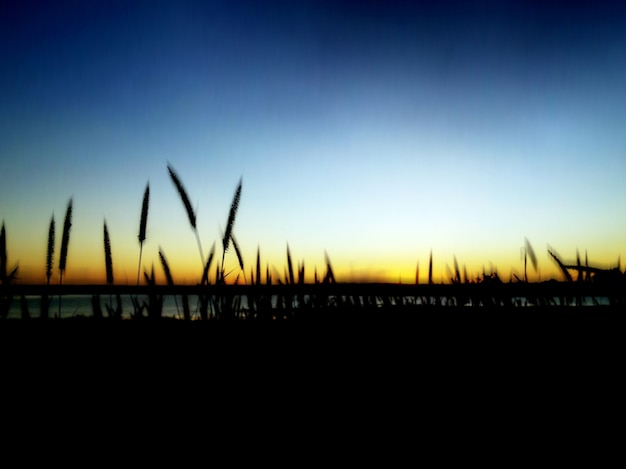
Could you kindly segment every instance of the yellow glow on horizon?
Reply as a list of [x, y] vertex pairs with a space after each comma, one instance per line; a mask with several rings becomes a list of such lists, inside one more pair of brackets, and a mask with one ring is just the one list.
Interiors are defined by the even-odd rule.
[[[330, 259], [336, 281], [341, 282], [374, 283], [415, 283], [417, 262], [409, 260], [405, 262], [386, 265], [364, 260], [359, 262], [349, 262]], [[458, 261], [462, 278], [467, 274], [468, 280], [475, 281], [482, 276], [483, 270], [487, 275], [496, 271], [503, 282], [509, 282], [514, 272], [518, 278], [523, 278], [523, 264], [521, 260], [514, 266], [509, 262], [496, 262], [491, 265], [482, 263], [464, 263]], [[63, 278], [63, 284], [102, 284], [106, 283], [104, 261], [99, 258], [96, 263], [83, 263], [73, 260], [68, 266]], [[193, 285], [199, 283], [202, 275], [199, 258], [186, 260], [182, 262], [168, 255], [168, 262], [175, 284], [184, 285]], [[239, 267], [236, 256], [229, 252], [226, 256], [224, 269], [229, 275], [226, 283], [233, 283], [238, 275], [240, 283], [250, 283], [251, 269], [256, 277], [256, 256], [244, 258], [244, 273]], [[118, 262], [114, 259], [114, 283], [120, 285], [132, 285], [136, 283], [137, 275], [137, 262], [134, 258], [124, 263]], [[45, 283], [45, 268], [42, 263], [32, 262], [20, 262], [19, 283], [30, 284], [38, 284]], [[537, 274], [528, 262], [527, 274], [530, 281], [547, 280], [551, 278], [561, 280], [563, 277], [557, 265], [543, 260]], [[433, 257], [433, 283], [450, 283], [455, 270], [452, 258], [447, 262]], [[276, 263], [262, 259], [261, 269], [262, 283], [266, 283], [266, 273], [268, 266], [274, 284], [279, 279], [284, 282], [287, 269], [287, 261], [280, 258]], [[147, 259], [143, 264], [140, 276], [140, 284], [145, 284], [144, 272], [150, 273], [153, 265], [158, 284], [165, 284], [166, 280], [157, 255], [155, 259]], [[327, 270], [325, 262], [310, 262], [305, 259], [305, 283], [313, 283], [316, 271], [318, 280], [322, 280]], [[428, 283], [428, 258], [419, 261], [419, 283]], [[215, 282], [215, 272], [217, 265], [221, 260], [221, 254], [214, 261], [209, 272], [211, 282]], [[302, 261], [292, 257], [294, 276], [298, 279], [298, 268]], [[51, 283], [59, 284], [59, 272], [55, 265]], [[609, 264], [589, 261], [591, 265], [609, 268]]]
[[[387, 247], [385, 251], [370, 251], [359, 255], [356, 249], [341, 250], [334, 246], [328, 254], [337, 282], [390, 283], [414, 283], [418, 265], [420, 283], [427, 283], [430, 249], [410, 249], [402, 247]], [[433, 282], [448, 284], [455, 271], [454, 262], [455, 256], [462, 276], [465, 269], [470, 280], [477, 280], [485, 270], [487, 274], [496, 271], [502, 281], [508, 282], [514, 275], [521, 279], [525, 274], [521, 247], [508, 248], [495, 245], [489, 250], [485, 247], [473, 250], [466, 247], [451, 253], [433, 248]], [[167, 239], [163, 246], [151, 240], [144, 244], [140, 281], [144, 285], [144, 271], [150, 271], [153, 265], [158, 284], [165, 284], [165, 279], [158, 254], [160, 247], [165, 252], [175, 284], [192, 285], [201, 282], [202, 268], [198, 248], [189, 232], [183, 243]], [[77, 231], [70, 241], [66, 272], [63, 277], [64, 284], [105, 284], [105, 266], [102, 240], [92, 234], [88, 237]], [[45, 284], [45, 239], [20, 238], [12, 231], [7, 231], [8, 241], [9, 268], [19, 264], [19, 283]], [[115, 285], [136, 284], [139, 253], [139, 242], [124, 242], [116, 232], [112, 232], [111, 241]], [[232, 248], [226, 253], [224, 270], [230, 273], [227, 282], [232, 284], [239, 274], [239, 283], [250, 283], [251, 269], [256, 276], [257, 244], [243, 233], [238, 237], [244, 261], [244, 274], [240, 270], [236, 254]], [[315, 270], [320, 281], [326, 273], [325, 249], [314, 249], [294, 243], [289, 245], [296, 279], [298, 266], [304, 262], [306, 283], [313, 283]], [[268, 266], [275, 284], [279, 277], [283, 282], [287, 265], [287, 244], [279, 243], [266, 249], [261, 246], [262, 283], [266, 282], [266, 271]], [[589, 265], [601, 268], [615, 268], [621, 253], [618, 235], [587, 250]], [[563, 280], [563, 275], [557, 265], [547, 254], [547, 249], [535, 246], [538, 263], [538, 273], [528, 261], [527, 272], [529, 281], [541, 281], [551, 279]], [[577, 247], [584, 265], [585, 251], [569, 241], [558, 246], [557, 253], [565, 264], [575, 264]], [[214, 261], [209, 273], [211, 282], [215, 282], [215, 271], [222, 258], [222, 245], [219, 239], [216, 243]], [[57, 241], [51, 283], [59, 284]], [[206, 262], [212, 243], [202, 245]]]

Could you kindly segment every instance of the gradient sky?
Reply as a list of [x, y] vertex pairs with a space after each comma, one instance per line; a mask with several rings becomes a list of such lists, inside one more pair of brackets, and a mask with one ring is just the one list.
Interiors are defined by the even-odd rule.
[[143, 190], [149, 181], [151, 197], [143, 266], [158, 265], [158, 247], [166, 253], [176, 282], [198, 282], [201, 272], [198, 250], [182, 204], [167, 174], [168, 161], [176, 169], [197, 209], [198, 229], [206, 255], [214, 241], [219, 242], [237, 182], [243, 175], [243, 191], [234, 229], [249, 271], [260, 245], [262, 260], [283, 273], [288, 242], [295, 261], [305, 261], [308, 274], [323, 269], [326, 250], [340, 280], [358, 279], [413, 282], [418, 261], [422, 279], [426, 278], [429, 252], [433, 251], [436, 279], [445, 278], [455, 256], [473, 275], [493, 265], [504, 279], [523, 270], [520, 251], [527, 236], [537, 252], [542, 279], [558, 275], [546, 252], [549, 244], [567, 260], [587, 250], [592, 264], [615, 267], [618, 256], [626, 257], [626, 4], [618, 2], [567, 2], [238, 1], [234, 2], [172, 1], [127, 2], [89, 1], [0, 2], [0, 216], [7, 228], [9, 264], [19, 263], [22, 282], [44, 282], [46, 232], [53, 213], [57, 224], [57, 266], [61, 228], [68, 199], [73, 196], [74, 210], [66, 277], [69, 282], [104, 281], [102, 226], [105, 217], [110, 231], [116, 283], [135, 283], [139, 250], [137, 237]]

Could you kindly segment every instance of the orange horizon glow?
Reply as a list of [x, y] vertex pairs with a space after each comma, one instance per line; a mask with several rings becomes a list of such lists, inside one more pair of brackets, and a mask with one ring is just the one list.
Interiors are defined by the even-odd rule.
[[547, 251], [551, 245], [565, 265], [585, 264], [602, 269], [615, 268], [626, 255], [626, 184], [625, 91], [626, 2], [599, 2], [597, 7], [540, 2], [501, 2], [494, 8], [456, 2], [324, 2], [193, 2], [113, 2], [104, 9], [99, 2], [71, 2], [73, 6], [48, 5], [39, 12], [27, 2], [13, 2], [0, 13], [4, 73], [0, 79], [0, 222], [6, 226], [7, 271], [19, 265], [17, 284], [45, 284], [49, 226], [53, 218], [56, 226], [51, 284], [60, 284], [59, 259], [68, 200], [72, 200], [71, 234], [62, 284], [106, 284], [103, 223], [109, 236], [115, 285], [145, 285], [144, 271], [154, 269], [157, 283], [166, 284], [158, 252], [165, 253], [175, 285], [198, 285], [206, 259], [215, 241], [215, 256], [209, 279], [214, 284], [226, 232], [236, 238], [245, 265], [242, 273], [233, 248], [224, 256], [228, 283], [249, 283], [259, 246], [263, 284], [268, 267], [274, 282], [285, 279], [288, 245], [294, 270], [304, 261], [306, 283], [325, 276], [327, 252], [337, 282], [408, 284], [428, 283], [429, 257], [433, 258], [432, 282], [450, 284], [457, 266], [471, 281], [496, 271], [502, 282], [525, 278], [523, 252], [531, 242], [539, 267], [526, 266], [529, 281], [565, 280], [562, 272]]
[[[302, 262], [305, 267], [305, 283], [314, 283], [315, 275], [321, 280], [326, 272], [326, 262], [324, 252], [328, 252], [336, 281], [346, 283], [367, 283], [414, 284], [419, 273], [419, 284], [428, 283], [429, 258], [432, 252], [433, 262], [432, 280], [435, 284], [452, 283], [457, 262], [462, 280], [476, 281], [486, 274], [496, 273], [503, 282], [524, 278], [523, 237], [512, 237], [491, 243], [468, 231], [465, 238], [454, 238], [447, 229], [440, 236], [430, 235], [428, 239], [437, 239], [432, 248], [414, 248], [410, 236], [399, 237], [396, 244], [383, 244], [379, 251], [368, 246], [385, 237], [384, 227], [374, 226], [370, 232], [337, 241], [331, 238], [322, 238], [321, 243], [336, 242], [328, 251], [313, 247], [315, 234], [301, 234], [300, 243], [272, 245], [265, 249], [253, 238], [259, 234], [250, 223], [244, 200], [243, 212], [235, 227], [244, 262], [244, 273], [240, 268], [233, 248], [225, 254], [225, 272], [229, 273], [226, 282], [250, 283], [251, 269], [256, 273], [257, 248], [261, 255], [262, 283], [266, 283], [266, 272], [268, 268], [274, 284], [279, 278], [284, 284], [287, 270], [287, 249], [289, 245], [294, 272]], [[164, 221], [156, 218], [164, 212], [151, 213], [148, 222], [148, 237], [143, 247], [139, 285], [145, 284], [144, 274], [153, 268], [158, 284], [166, 283], [158, 253], [160, 249], [166, 255], [175, 285], [195, 285], [200, 283], [203, 266], [195, 240], [177, 200]], [[101, 221], [85, 223], [79, 212], [72, 228], [66, 270], [63, 275], [63, 284], [106, 284]], [[47, 221], [29, 230], [30, 224], [21, 225], [10, 220], [6, 227], [8, 270], [19, 264], [18, 284], [45, 284], [45, 238]], [[136, 235], [135, 220], [116, 221], [110, 216], [109, 231], [111, 238], [114, 285], [137, 285], [139, 246]], [[589, 266], [607, 269], [615, 268], [619, 262], [620, 230], [616, 235], [596, 236], [601, 249], [588, 250]], [[563, 274], [544, 248], [534, 247], [539, 264], [536, 270], [528, 260], [527, 275], [529, 281], [564, 280]], [[577, 250], [584, 266], [587, 249], [579, 249], [575, 243], [576, 236], [569, 232], [556, 253], [565, 264], [575, 265]], [[215, 282], [215, 271], [222, 258], [222, 244], [219, 238], [215, 241], [214, 261], [209, 272], [211, 284]], [[59, 284], [58, 250], [56, 246], [54, 255], [51, 284]], [[203, 255], [206, 260], [214, 243], [204, 242]], [[57, 234], [61, 224], [57, 215]], [[269, 237], [262, 242], [272, 242]], [[358, 254], [364, 249], [365, 255]]]
[[[369, 283], [412, 284], [416, 283], [416, 274], [419, 274], [419, 284], [428, 284], [428, 258], [412, 265], [386, 266], [362, 268], [343, 262], [334, 262], [330, 259], [336, 281], [342, 283]], [[523, 261], [516, 266], [505, 267], [505, 263], [468, 264], [458, 263], [462, 281], [475, 282], [484, 275], [496, 273], [503, 282], [515, 281], [524, 279]], [[68, 262], [68, 266], [63, 275], [62, 283], [70, 285], [106, 285], [104, 261], [100, 260], [102, 267], [92, 268]], [[174, 259], [168, 260], [175, 285], [195, 285], [200, 283], [201, 275], [199, 268], [199, 261], [177, 264]], [[18, 265], [20, 269], [16, 283], [39, 285], [46, 283], [44, 267], [31, 264]], [[453, 259], [450, 255], [450, 261], [434, 257], [432, 277], [434, 283], [450, 284], [455, 274]], [[254, 261], [244, 265], [245, 273], [241, 271], [237, 263], [226, 259], [225, 272], [229, 273], [226, 283], [232, 285], [237, 277], [240, 284], [250, 283], [251, 268], [256, 277], [256, 257]], [[537, 273], [528, 263], [527, 272], [528, 281], [535, 282], [553, 279], [565, 280], [558, 266], [542, 262]], [[266, 273], [268, 266], [273, 284], [286, 281], [287, 262], [282, 260], [277, 263], [262, 261], [261, 270], [261, 283], [266, 284]], [[137, 267], [130, 262], [122, 266], [113, 268], [115, 285], [137, 285]], [[325, 264], [316, 264], [305, 261], [305, 283], [314, 283], [316, 272], [318, 281], [322, 280], [327, 270]], [[145, 285], [144, 272], [149, 273], [153, 266], [158, 285], [167, 283], [162, 266], [157, 262], [148, 265], [144, 264], [140, 274], [139, 285]], [[302, 261], [293, 258], [292, 262], [296, 281], [298, 277], [298, 267]], [[54, 269], [50, 284], [59, 285], [59, 271]], [[590, 265], [602, 268], [614, 268], [614, 265], [589, 261]], [[210, 269], [210, 282], [215, 283], [215, 262]]]

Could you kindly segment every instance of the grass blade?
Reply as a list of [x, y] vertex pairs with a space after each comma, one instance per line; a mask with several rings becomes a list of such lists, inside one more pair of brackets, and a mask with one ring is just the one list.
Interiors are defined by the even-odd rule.
[[567, 267], [563, 264], [556, 254], [554, 253], [549, 249], [548, 252], [549, 254], [555, 261], [560, 268], [568, 282], [572, 282], [573, 280], [571, 275], [568, 271]]
[[260, 251], [260, 246], [258, 246], [257, 254], [256, 271], [256, 284], [259, 285], [261, 284], [261, 270]]
[[111, 247], [109, 235], [106, 223], [106, 220], [104, 223], [104, 247], [105, 259], [106, 277], [106, 281], [108, 285], [112, 285], [114, 281], [113, 274]]
[[204, 259], [202, 247], [196, 224], [196, 216], [186, 191], [180, 179], [170, 164], [167, 166], [170, 177], [180, 196], [187, 213], [190, 223], [195, 235], [201, 259], [202, 266], [204, 267]]
[[241, 194], [242, 188], [242, 177], [238, 184], [231, 206], [229, 213], [228, 219], [223, 239], [223, 245], [224, 253], [228, 250], [229, 242], [231, 239], [231, 235], [233, 228]]
[[164, 254], [160, 248], [159, 250], [159, 256], [161, 264], [165, 274], [167, 283], [170, 287], [174, 285], [173, 279], [171, 273], [168, 263]]
[[[59, 285], [62, 285], [63, 274], [66, 268], [66, 263], [67, 259], [72, 215], [73, 207], [73, 199], [70, 197], [68, 204], [64, 220], [59, 263], [59, 269], [60, 273], [59, 280]], [[61, 318], [61, 291], [59, 294], [59, 299], [58, 318]]]
[[301, 266], [299, 263], [298, 268], [298, 284], [300, 285], [304, 284], [305, 274], [305, 265], [303, 260]]
[[3, 283], [7, 277], [6, 273], [7, 267], [7, 261], [6, 238], [6, 233], [4, 221], [3, 220], [2, 226], [0, 230], [0, 279]]
[[461, 278], [460, 271], [456, 256], [454, 256], [454, 260], [455, 276], [455, 283], [461, 283]]
[[144, 278], [146, 282], [149, 286], [155, 286], [156, 284], [154, 270], [154, 265], [152, 265], [151, 272], [150, 276], [147, 271], [144, 270]]
[[215, 242], [214, 242], [207, 261], [205, 265], [203, 270], [203, 274], [201, 282], [202, 286], [209, 283], [209, 270], [211, 266], [214, 257], [215, 249]]
[[[174, 284], [170, 269], [165, 256], [161, 249], [159, 249], [159, 256], [161, 263], [163, 269], [166, 277], [167, 285], [173, 288]], [[174, 300], [177, 312], [177, 315], [180, 315], [177, 299], [176, 295], [173, 295]]]
[[196, 216], [192, 207], [190, 200], [184, 187], [180, 179], [177, 174], [174, 170], [170, 164], [167, 167], [171, 179], [180, 196], [185, 208], [191, 225], [194, 230], [196, 229]]
[[429, 285], [433, 284], [433, 262], [432, 249], [430, 252], [429, 264], [428, 279], [428, 283]]
[[140, 244], [144, 242], [146, 238], [146, 233], [147, 221], [149, 205], [149, 199], [150, 193], [149, 184], [147, 184], [144, 194], [142, 204], [141, 216], [140, 221], [140, 225], [138, 237]]
[[524, 258], [524, 278], [525, 282], [528, 282], [527, 271], [527, 258], [530, 258], [533, 267], [536, 273], [538, 272], [538, 268], [537, 259], [536, 255], [528, 239], [525, 237]]
[[294, 274], [291, 256], [290, 254], [289, 245], [287, 245], [287, 253], [288, 273], [288, 279], [287, 279], [290, 285], [292, 285], [295, 283]]
[[[230, 237], [239, 263], [240, 268], [243, 273], [244, 269], [244, 265], [242, 256], [240, 251], [239, 246], [234, 236], [235, 235], [231, 233]], [[244, 276], [245, 278], [245, 274], [244, 272]]]
[[[159, 249], [159, 256], [161, 263], [163, 269], [166, 277], [167, 285], [173, 288], [174, 284], [170, 269], [165, 256], [161, 249]], [[177, 315], [180, 315], [177, 299], [176, 295], [173, 295], [176, 308], [177, 312]]]
[[11, 272], [7, 274], [8, 257], [7, 253], [6, 244], [6, 233], [5, 226], [3, 220], [2, 226], [0, 230], [0, 284], [9, 284], [11, 281], [16, 279], [19, 268], [17, 265]]
[[55, 225], [54, 214], [52, 216], [49, 227], [47, 248], [46, 263], [46, 275], [47, 283], [49, 286], [51, 280], [53, 265], [54, 248], [55, 238]]
[[415, 278], [415, 283], [416, 285], [419, 284], [419, 261], [417, 262]]
[[527, 238], [525, 238], [525, 248], [532, 265], [535, 271], [536, 272], [537, 272], [538, 266], [537, 258], [535, 252]]
[[67, 259], [69, 242], [70, 236], [70, 232], [72, 217], [73, 205], [73, 201], [71, 197], [67, 207], [64, 223], [61, 246], [59, 264], [59, 269], [62, 277], [62, 275], [66, 268], [66, 263]]
[[327, 252], [325, 252], [325, 256], [327, 271], [326, 276], [324, 280], [324, 283], [336, 283], [334, 274], [330, 260], [329, 256], [328, 256]]
[[142, 203], [142, 207], [140, 219], [140, 224], [138, 238], [140, 245], [139, 259], [138, 266], [137, 281], [137, 285], [139, 285], [140, 275], [143, 244], [146, 238], [146, 233], [147, 221], [149, 205], [149, 194], [150, 196], [149, 184], [147, 184], [144, 194]]

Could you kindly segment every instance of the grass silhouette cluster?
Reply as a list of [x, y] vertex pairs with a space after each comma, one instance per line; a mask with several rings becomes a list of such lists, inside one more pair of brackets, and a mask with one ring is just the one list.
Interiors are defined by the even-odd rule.
[[[417, 267], [415, 285], [337, 283], [329, 257], [325, 256], [325, 272], [322, 276], [315, 270], [313, 284], [306, 284], [304, 261], [295, 267], [287, 244], [284, 275], [270, 272], [269, 263], [265, 269], [264, 282], [260, 246], [257, 250], [255, 266], [246, 278], [244, 260], [235, 236], [235, 223], [242, 194], [243, 178], [237, 184], [221, 241], [222, 251], [221, 261], [217, 261], [215, 241], [205, 261], [195, 213], [182, 180], [172, 166], [167, 164], [168, 174], [181, 200], [197, 242], [202, 268], [197, 285], [176, 285], [165, 253], [161, 247], [158, 253], [166, 284], [158, 285], [154, 269], [142, 271], [145, 284], [141, 284], [142, 255], [149, 215], [150, 187], [147, 183], [143, 196], [138, 233], [139, 251], [137, 282], [135, 286], [114, 284], [112, 248], [106, 221], [103, 225], [103, 245], [105, 264], [106, 285], [63, 285], [63, 276], [66, 271], [72, 221], [73, 199], [69, 199], [65, 215], [58, 262], [59, 285], [51, 285], [55, 248], [55, 219], [53, 213], [49, 226], [45, 265], [46, 285], [21, 285], [17, 282], [19, 266], [9, 268], [6, 247], [6, 230], [3, 221], [0, 236], [0, 318], [7, 318], [14, 297], [19, 296], [23, 320], [31, 317], [25, 295], [35, 294], [41, 297], [39, 319], [49, 319], [52, 296], [59, 296], [57, 319], [61, 317], [61, 297], [67, 293], [91, 294], [93, 318], [105, 318], [99, 296], [107, 293], [109, 301], [105, 305], [106, 317], [116, 319], [124, 318], [121, 295], [130, 295], [133, 309], [128, 316], [133, 319], [162, 319], [164, 296], [173, 296], [178, 317], [188, 321], [193, 320], [278, 319], [358, 317], [390, 315], [407, 312], [456, 308], [502, 308], [523, 307], [556, 308], [600, 304], [599, 297], [609, 306], [625, 305], [626, 273], [621, 271], [619, 258], [616, 269], [602, 269], [590, 266], [586, 254], [584, 264], [577, 253], [576, 264], [565, 264], [552, 248], [547, 251], [563, 274], [565, 282], [529, 282], [527, 272], [528, 261], [537, 272], [537, 255], [527, 238], [522, 249], [524, 271], [522, 276], [512, 275], [508, 282], [503, 282], [496, 272], [484, 273], [471, 280], [464, 267], [462, 273], [455, 256], [452, 270], [448, 267], [449, 283], [436, 284], [433, 280], [433, 254], [429, 256], [427, 284], [419, 284], [419, 262]], [[237, 259], [238, 270], [225, 271], [226, 256], [232, 246]], [[196, 304], [189, 304], [192, 297], [197, 299]], [[210, 274], [215, 262], [215, 275]], [[180, 312], [178, 297], [183, 305]]]

